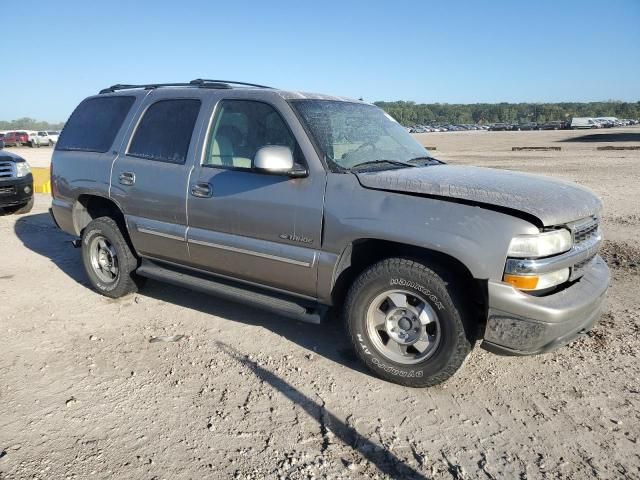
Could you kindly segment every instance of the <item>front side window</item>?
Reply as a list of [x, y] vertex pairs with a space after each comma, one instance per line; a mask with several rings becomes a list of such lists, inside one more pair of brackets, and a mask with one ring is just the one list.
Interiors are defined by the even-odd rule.
[[127, 155], [152, 160], [180, 164], [184, 164], [187, 157], [188, 151], [201, 103], [199, 99], [172, 99], [168, 100], [161, 100], [151, 105], [144, 114], [133, 137]]
[[109, 150], [115, 138], [135, 100], [134, 96], [112, 96], [108, 97], [99, 97], [87, 99], [80, 104], [72, 114], [65, 126], [56, 145], [56, 150], [97, 152], [103, 153]]
[[301, 152], [294, 137], [278, 112], [271, 106], [262, 102], [243, 100], [224, 100], [220, 103], [210, 132], [203, 164], [209, 166], [228, 168], [250, 169], [256, 152], [261, 148], [268, 145], [286, 146], [290, 148], [297, 162], [301, 162]]
[[292, 100], [291, 103], [300, 115], [332, 170], [337, 171], [347, 170], [365, 162], [406, 162], [431, 156], [427, 150], [422, 146], [397, 122], [381, 109], [372, 105], [330, 100], [307, 100]]

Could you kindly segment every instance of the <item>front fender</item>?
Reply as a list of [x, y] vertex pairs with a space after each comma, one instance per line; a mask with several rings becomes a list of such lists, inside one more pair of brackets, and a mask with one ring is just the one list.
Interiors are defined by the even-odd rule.
[[324, 250], [338, 255], [357, 239], [366, 238], [385, 240], [417, 247], [422, 247], [451, 256], [466, 266], [475, 279], [501, 280], [510, 241], [516, 235], [538, 233], [538, 228], [526, 220], [503, 213], [471, 205], [404, 194], [365, 189], [357, 181], [353, 175], [343, 174], [329, 175], [325, 208]]

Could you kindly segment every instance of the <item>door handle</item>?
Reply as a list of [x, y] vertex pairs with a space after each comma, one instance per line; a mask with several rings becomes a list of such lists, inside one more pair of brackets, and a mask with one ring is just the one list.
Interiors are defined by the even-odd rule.
[[190, 191], [192, 196], [203, 198], [208, 198], [212, 197], [213, 193], [212, 187], [209, 183], [203, 182], [199, 182], [193, 185], [192, 184]]
[[123, 172], [119, 174], [119, 183], [123, 185], [130, 186], [135, 184], [135, 174], [132, 172]]

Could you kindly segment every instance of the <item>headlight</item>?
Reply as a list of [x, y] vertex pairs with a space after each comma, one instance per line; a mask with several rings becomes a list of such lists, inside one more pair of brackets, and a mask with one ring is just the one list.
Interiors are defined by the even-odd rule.
[[571, 233], [565, 229], [560, 229], [533, 235], [523, 235], [515, 237], [511, 240], [507, 255], [510, 257], [521, 258], [537, 258], [549, 256], [565, 252], [571, 249], [572, 245], [572, 240]]
[[19, 162], [15, 164], [16, 166], [16, 174], [18, 178], [23, 177], [29, 174], [30, 172], [30, 168], [27, 162], [26, 161], [24, 162]]

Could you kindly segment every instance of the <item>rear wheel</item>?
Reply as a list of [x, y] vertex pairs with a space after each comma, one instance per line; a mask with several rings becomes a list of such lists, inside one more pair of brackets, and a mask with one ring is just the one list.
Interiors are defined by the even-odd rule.
[[469, 338], [463, 323], [463, 311], [461, 303], [456, 301], [452, 284], [444, 281], [442, 277], [421, 262], [403, 258], [392, 258], [381, 261], [368, 269], [355, 281], [348, 294], [345, 312], [347, 325], [351, 340], [358, 355], [371, 370], [381, 377], [392, 382], [413, 387], [423, 387], [435, 385], [446, 380], [459, 369], [472, 347], [473, 339]]
[[118, 298], [138, 290], [138, 278], [135, 274], [135, 270], [138, 266], [138, 260], [132, 252], [117, 223], [111, 217], [100, 217], [90, 222], [84, 230], [82, 237], [82, 256], [85, 269], [93, 287], [100, 293], [111, 298]]

